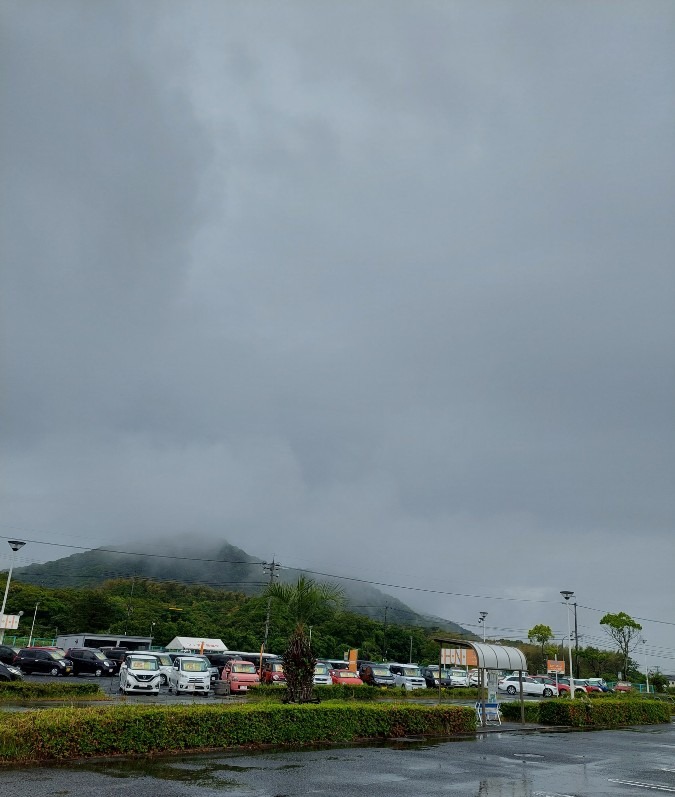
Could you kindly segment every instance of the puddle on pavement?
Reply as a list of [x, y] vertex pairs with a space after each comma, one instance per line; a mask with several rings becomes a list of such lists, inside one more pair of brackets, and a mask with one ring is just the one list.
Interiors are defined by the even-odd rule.
[[246, 772], [261, 768], [252, 766], [242, 766], [220, 763], [216, 760], [201, 758], [197, 759], [155, 759], [102, 761], [89, 763], [85, 762], [77, 765], [77, 769], [88, 771], [114, 778], [130, 778], [147, 777], [159, 780], [176, 782], [222, 790], [229, 790], [240, 787], [240, 783], [221, 775], [229, 773], [233, 774]]

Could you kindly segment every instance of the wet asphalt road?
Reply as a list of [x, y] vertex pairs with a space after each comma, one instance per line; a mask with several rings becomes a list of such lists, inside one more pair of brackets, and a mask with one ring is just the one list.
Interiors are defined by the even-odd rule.
[[0, 794], [4, 797], [43, 797], [55, 795], [91, 795], [113, 797], [130, 794], [136, 797], [206, 797], [225, 794], [234, 797], [291, 797], [313, 794], [329, 797], [417, 797], [421, 795], [460, 795], [464, 797], [609, 797], [675, 793], [675, 724], [617, 731], [553, 732], [493, 731], [470, 740], [436, 741], [403, 740], [397, 743], [256, 753], [215, 754], [126, 761], [82, 762], [59, 767], [0, 770]]

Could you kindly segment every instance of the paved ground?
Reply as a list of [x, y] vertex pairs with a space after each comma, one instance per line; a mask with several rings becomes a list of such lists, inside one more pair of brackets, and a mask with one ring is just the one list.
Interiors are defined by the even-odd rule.
[[130, 761], [84, 762], [59, 767], [0, 770], [0, 794], [4, 797], [45, 797], [55, 795], [92, 795], [110, 797], [132, 794], [137, 797], [207, 797], [226, 794], [235, 797], [292, 797], [313, 794], [329, 797], [413, 797], [431, 795], [462, 797], [634, 797], [642, 794], [675, 793], [675, 725], [615, 731], [574, 732], [492, 731], [470, 740], [430, 742], [410, 739], [386, 744], [259, 753], [216, 754]]

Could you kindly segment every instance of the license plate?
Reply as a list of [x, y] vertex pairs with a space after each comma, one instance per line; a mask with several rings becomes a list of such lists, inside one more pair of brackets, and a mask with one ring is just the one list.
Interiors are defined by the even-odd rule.
[[244, 685], [240, 686], [240, 691], [247, 691], [248, 687], [247, 685]]

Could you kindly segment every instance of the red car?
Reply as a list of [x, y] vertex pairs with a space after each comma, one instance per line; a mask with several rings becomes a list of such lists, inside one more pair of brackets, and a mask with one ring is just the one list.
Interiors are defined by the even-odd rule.
[[615, 684], [614, 689], [615, 692], [628, 692], [632, 691], [632, 686], [630, 682], [620, 681]]
[[330, 670], [330, 673], [333, 684], [341, 684], [349, 686], [356, 686], [363, 685], [363, 682], [356, 672], [349, 670]]
[[285, 686], [286, 680], [281, 661], [265, 661], [263, 665], [260, 677], [260, 683]]
[[558, 687], [558, 692], [559, 696], [569, 695], [570, 689], [569, 685], [559, 682], [556, 685], [556, 681], [554, 677], [546, 676], [531, 676], [533, 680], [550, 685]]

